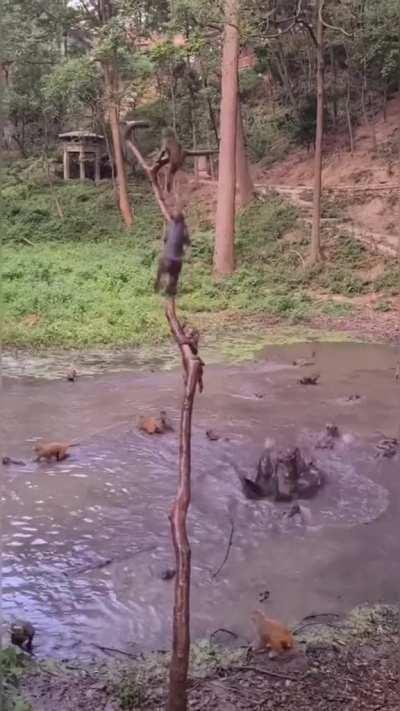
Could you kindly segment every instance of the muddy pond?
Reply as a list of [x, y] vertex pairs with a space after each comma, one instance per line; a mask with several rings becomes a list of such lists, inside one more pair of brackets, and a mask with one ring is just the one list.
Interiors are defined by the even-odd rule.
[[[341, 612], [361, 602], [398, 601], [400, 574], [400, 453], [390, 457], [377, 456], [376, 445], [383, 436], [398, 437], [400, 421], [400, 387], [394, 377], [398, 351], [386, 345], [312, 344], [268, 348], [258, 360], [235, 366], [208, 366], [205, 372], [205, 392], [196, 399], [193, 432], [192, 472], [193, 486], [189, 525], [192, 554], [192, 637], [206, 637], [219, 627], [227, 628], [251, 640], [250, 613], [256, 606], [291, 624], [310, 613]], [[81, 376], [74, 384], [58, 378], [3, 377], [1, 435], [2, 453], [28, 461], [26, 467], [2, 467], [2, 541], [3, 551], [2, 612], [4, 619], [27, 618], [37, 627], [35, 653], [65, 658], [99, 654], [99, 645], [133, 651], [165, 648], [169, 643], [174, 582], [161, 579], [161, 571], [174, 565], [167, 514], [176, 488], [178, 419], [182, 388], [181, 371], [147, 373], [127, 366], [115, 372]], [[297, 444], [308, 449], [327, 477], [326, 484], [314, 499], [303, 502], [303, 516], [288, 517], [289, 504], [246, 500], [237, 475], [252, 474], [267, 438], [282, 446]], [[32, 447], [38, 439], [80, 441], [66, 462], [32, 463]], [[136, 430], [137, 416], [157, 413], [164, 408], [176, 426], [173, 433], [151, 437]], [[342, 435], [332, 450], [313, 448], [327, 422], [337, 423]], [[310, 371], [320, 373], [318, 385], [302, 386], [297, 380]], [[226, 552], [233, 520], [234, 528], [229, 557], [219, 574], [215, 576]], [[314, 360], [314, 366], [293, 366], [297, 359]], [[210, 428], [222, 437], [211, 442], [205, 434]]]

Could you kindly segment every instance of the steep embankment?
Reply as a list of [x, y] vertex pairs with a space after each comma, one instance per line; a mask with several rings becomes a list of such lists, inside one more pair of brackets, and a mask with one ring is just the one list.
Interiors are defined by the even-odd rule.
[[[399, 247], [400, 195], [400, 96], [388, 103], [386, 116], [379, 116], [370, 127], [360, 126], [354, 133], [354, 152], [350, 153], [347, 136], [327, 139], [323, 168], [324, 199], [323, 203], [324, 227], [335, 227], [337, 231], [344, 232], [361, 241], [370, 248], [392, 257], [397, 256]], [[283, 161], [267, 171], [256, 171], [257, 183], [272, 187], [300, 207], [307, 223], [313, 194], [307, 189], [312, 187], [314, 169], [312, 152], [296, 149]], [[373, 145], [375, 134], [376, 150]]]

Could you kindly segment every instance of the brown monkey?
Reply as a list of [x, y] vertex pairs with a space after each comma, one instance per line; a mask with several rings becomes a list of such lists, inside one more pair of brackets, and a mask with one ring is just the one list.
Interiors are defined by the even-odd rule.
[[160, 150], [151, 169], [152, 176], [157, 183], [158, 181], [158, 173], [163, 166], [168, 165], [166, 188], [168, 193], [171, 192], [175, 175], [179, 169], [183, 166], [185, 159], [189, 156], [201, 156], [214, 154], [217, 151], [211, 150], [189, 150], [184, 148], [178, 140], [175, 132], [172, 128], [168, 127], [163, 129], [162, 134], [162, 141]]
[[10, 625], [10, 635], [12, 644], [24, 648], [25, 647], [28, 652], [32, 652], [32, 646], [33, 638], [35, 633], [35, 629], [31, 623], [27, 621], [18, 621]]
[[168, 164], [167, 179], [166, 186], [167, 192], [171, 192], [174, 178], [177, 171], [183, 166], [187, 153], [178, 140], [175, 131], [171, 128], [165, 128], [162, 132], [162, 139], [161, 148], [153, 166], [152, 165], [151, 172], [156, 183], [158, 179], [158, 173], [161, 168]]
[[75, 368], [70, 368], [67, 372], [66, 376], [67, 380], [71, 382], [75, 382], [77, 378], [77, 372]]
[[34, 446], [33, 450], [37, 455], [34, 461], [39, 462], [44, 459], [49, 463], [53, 457], [58, 461], [61, 461], [67, 458], [69, 455], [67, 450], [71, 447], [78, 446], [80, 443], [40, 443]]
[[173, 431], [174, 429], [168, 418], [166, 411], [160, 411], [160, 416], [161, 417], [157, 418], [153, 416], [146, 417], [141, 415], [138, 420], [138, 429], [151, 435], [156, 434], [163, 434], [169, 431]]
[[267, 649], [277, 652], [294, 648], [294, 639], [290, 630], [281, 623], [273, 619], [269, 618], [260, 610], [256, 610], [252, 613], [251, 618], [256, 628], [258, 636], [258, 645], [255, 651], [261, 651]]
[[182, 262], [185, 246], [190, 244], [190, 239], [186, 223], [182, 213], [177, 213], [171, 220], [167, 228], [164, 245], [163, 252], [160, 258], [157, 275], [154, 287], [156, 292], [159, 290], [161, 281], [165, 276], [167, 278], [166, 293], [171, 296], [176, 296], [177, 290], [178, 282], [182, 266]]

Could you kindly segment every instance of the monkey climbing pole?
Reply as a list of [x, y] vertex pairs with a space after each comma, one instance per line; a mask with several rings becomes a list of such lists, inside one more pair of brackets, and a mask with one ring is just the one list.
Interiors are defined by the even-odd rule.
[[[177, 494], [170, 513], [171, 532], [176, 561], [175, 591], [174, 598], [172, 653], [171, 655], [167, 711], [187, 711], [187, 681], [190, 647], [190, 599], [191, 553], [187, 530], [187, 515], [191, 498], [191, 429], [194, 400], [197, 389], [202, 393], [203, 387], [203, 363], [198, 354], [199, 334], [196, 330], [183, 327], [176, 315], [174, 298], [166, 302], [165, 313], [173, 336], [180, 350], [184, 374], [184, 396], [181, 410], [179, 452], [179, 470]], [[125, 141], [150, 180], [155, 197], [164, 218], [168, 223], [171, 218], [158, 183], [151, 169], [132, 140]]]

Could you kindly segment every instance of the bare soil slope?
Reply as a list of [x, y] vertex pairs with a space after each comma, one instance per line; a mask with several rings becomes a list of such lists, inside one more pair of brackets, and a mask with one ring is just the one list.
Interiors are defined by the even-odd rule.
[[[359, 126], [355, 132], [355, 151], [351, 154], [345, 135], [334, 139], [328, 137], [325, 144], [325, 152], [323, 170], [323, 183], [325, 194], [332, 196], [344, 219], [351, 222], [351, 226], [357, 239], [364, 236], [366, 241], [394, 256], [397, 252], [399, 243], [398, 228], [400, 212], [400, 96], [388, 102], [386, 114], [377, 116], [373, 128], [375, 132], [377, 144], [377, 152], [373, 151], [371, 130], [364, 126]], [[265, 171], [255, 171], [255, 177], [259, 183], [273, 187], [298, 203], [298, 199], [302, 189], [312, 187], [314, 168], [313, 151], [295, 150], [282, 162]]]

